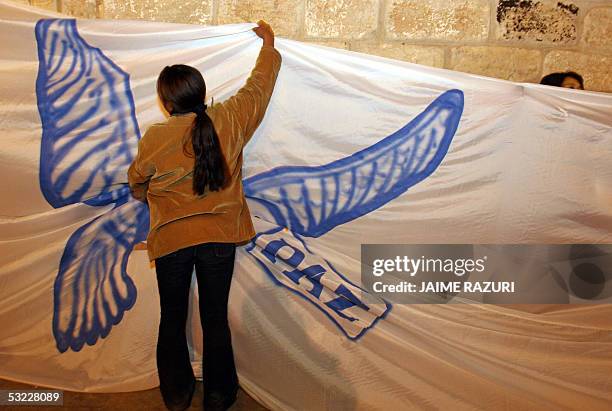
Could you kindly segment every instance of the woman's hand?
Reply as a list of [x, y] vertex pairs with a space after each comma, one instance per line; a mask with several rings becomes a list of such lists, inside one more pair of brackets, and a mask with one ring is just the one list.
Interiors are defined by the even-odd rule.
[[268, 45], [274, 47], [274, 33], [272, 29], [269, 24], [262, 20], [258, 21], [258, 27], [252, 29], [259, 37], [263, 39], [263, 45]]

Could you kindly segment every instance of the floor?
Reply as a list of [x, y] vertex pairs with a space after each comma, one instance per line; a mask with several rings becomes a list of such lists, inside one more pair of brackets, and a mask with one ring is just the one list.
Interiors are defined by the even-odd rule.
[[[66, 410], [88, 410], [137, 411], [162, 411], [166, 410], [159, 392], [158, 387], [150, 390], [126, 393], [118, 393], [98, 394], [64, 391], [64, 407], [39, 405], [33, 406], [12, 406], [0, 405], [0, 411], [10, 410], [21, 411], [31, 410], [36, 411], [47, 410], [51, 411]], [[229, 411], [265, 411], [267, 410], [240, 388], [236, 401]], [[27, 390], [44, 389], [44, 387], [38, 387], [0, 379], [0, 390]], [[202, 382], [198, 381], [190, 410], [202, 410], [203, 388]]]

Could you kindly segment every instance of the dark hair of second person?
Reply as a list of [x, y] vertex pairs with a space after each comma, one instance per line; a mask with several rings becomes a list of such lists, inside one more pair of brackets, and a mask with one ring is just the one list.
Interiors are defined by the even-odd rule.
[[551, 73], [545, 76], [541, 79], [540, 84], [545, 85], [567, 88], [577, 89], [584, 90], [584, 82], [583, 77], [579, 74], [573, 71], [569, 71], [565, 72], [559, 72]]

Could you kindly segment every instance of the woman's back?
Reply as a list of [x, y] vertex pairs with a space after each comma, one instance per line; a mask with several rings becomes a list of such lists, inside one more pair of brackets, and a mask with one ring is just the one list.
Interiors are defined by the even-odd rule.
[[225, 102], [215, 104], [206, 110], [215, 128], [224, 161], [225, 183], [219, 191], [208, 190], [202, 195], [195, 194], [193, 188], [194, 153], [191, 139], [195, 113], [174, 114], [167, 121], [150, 127], [140, 141], [138, 155], [128, 173], [130, 184], [134, 197], [148, 202], [150, 213], [150, 231], [147, 240], [147, 246], [151, 260], [188, 246], [208, 242], [238, 243], [251, 239], [255, 234], [242, 188], [242, 150], [253, 134], [263, 118], [271, 96], [281, 63], [281, 56], [273, 46], [262, 46], [255, 67], [243, 88]]

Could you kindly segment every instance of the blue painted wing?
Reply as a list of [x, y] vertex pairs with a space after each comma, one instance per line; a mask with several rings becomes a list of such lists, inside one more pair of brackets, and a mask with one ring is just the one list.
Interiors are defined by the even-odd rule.
[[132, 307], [136, 300], [137, 290], [126, 270], [129, 255], [134, 245], [144, 239], [148, 231], [148, 214], [146, 205], [137, 201], [128, 201], [122, 200], [110, 211], [79, 228], [69, 239], [61, 259], [59, 270], [54, 286], [54, 303], [53, 332], [58, 350], [63, 353], [69, 348], [79, 352], [85, 344], [92, 345], [109, 334], [112, 327], [120, 322], [124, 313]]
[[100, 338], [104, 338], [136, 301], [136, 289], [126, 270], [129, 255], [134, 245], [147, 237], [149, 215], [145, 205], [130, 198], [129, 189], [125, 183], [127, 170], [133, 159], [140, 133], [135, 114], [135, 106], [129, 84], [129, 76], [98, 49], [91, 46], [79, 35], [75, 19], [45, 19], [37, 22], [35, 32], [38, 47], [39, 69], [36, 87], [37, 101], [43, 128], [40, 163], [40, 188], [48, 203], [56, 208], [81, 202], [94, 206], [114, 204], [113, 210], [79, 228], [70, 238], [63, 253], [54, 287], [54, 311], [52, 328], [58, 350], [64, 352], [69, 349], [80, 351], [85, 343], [92, 345]]
[[244, 191], [250, 199], [263, 204], [278, 226], [290, 228], [288, 232], [278, 228], [259, 234], [247, 250], [277, 285], [282, 286], [299, 295], [322, 311], [349, 339], [357, 340], [390, 311], [391, 304], [362, 289], [332, 267], [331, 263], [311, 252], [300, 236], [317, 237], [342, 224], [366, 214], [387, 203], [433, 173], [445, 156], [458, 126], [463, 110], [463, 93], [458, 90], [451, 90], [442, 94], [420, 114], [399, 130], [375, 144], [357, 153], [326, 165], [315, 167], [280, 167], [244, 180]]
[[276, 168], [244, 180], [244, 189], [247, 197], [264, 205], [277, 224], [303, 236], [317, 237], [340, 225], [364, 215], [384, 205], [433, 173], [446, 154], [462, 115], [464, 102], [463, 93], [459, 90], [451, 90], [442, 94], [421, 113], [402, 128], [375, 144], [350, 156], [322, 166], [310, 167], [289, 166]]
[[43, 131], [41, 147], [40, 178], [41, 189], [48, 202], [55, 208], [87, 200], [93, 205], [107, 204], [121, 197], [113, 191], [123, 188], [120, 183], [125, 181], [126, 170], [133, 158], [133, 153], [140, 135], [135, 115], [135, 108], [129, 84], [129, 75], [104, 55], [100, 49], [90, 46], [78, 33], [75, 19], [43, 19], [36, 24], [35, 33], [38, 46], [39, 69], [36, 86], [37, 100]]

